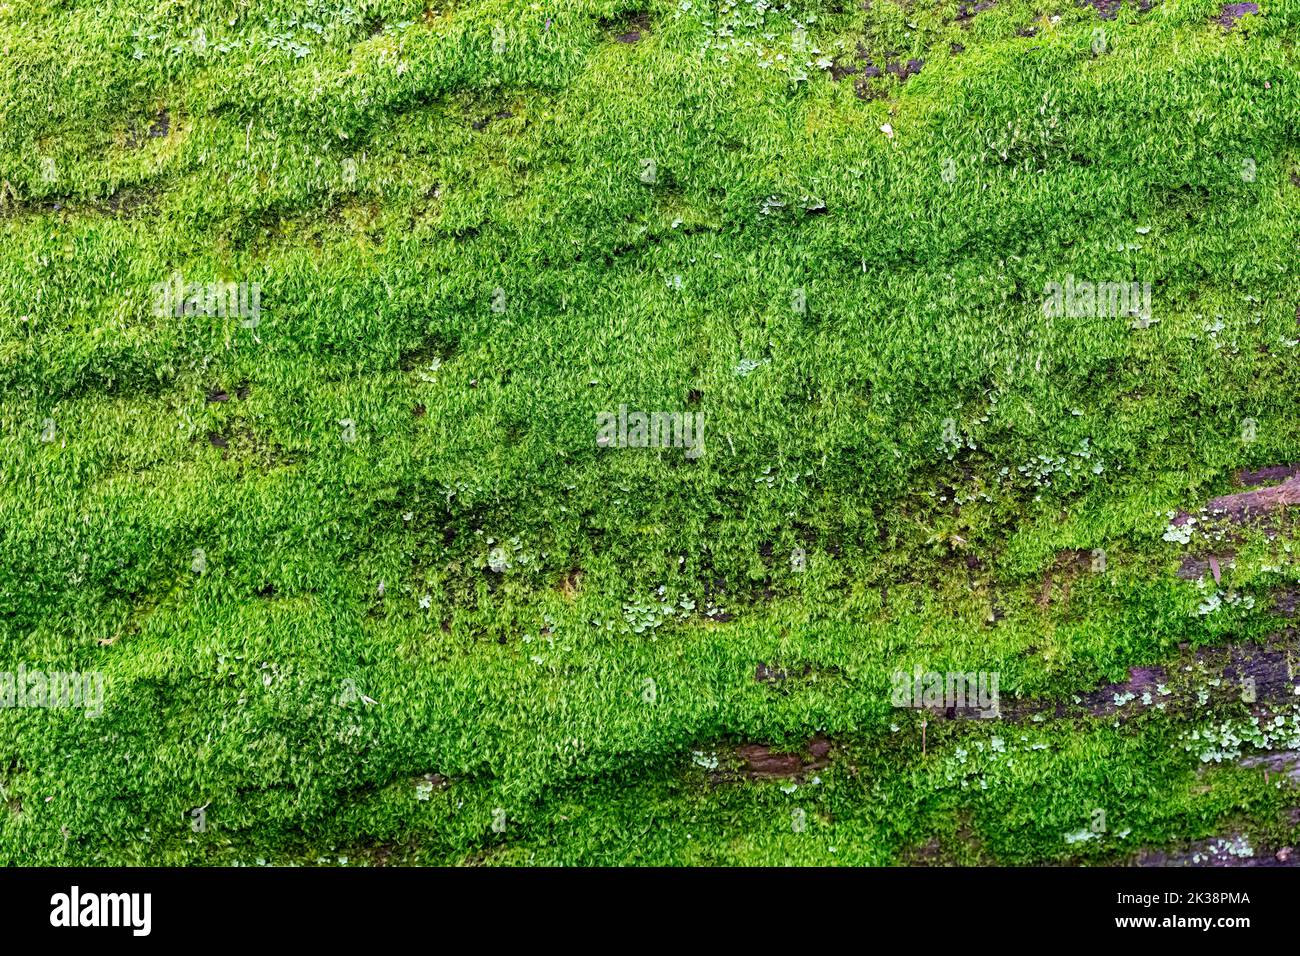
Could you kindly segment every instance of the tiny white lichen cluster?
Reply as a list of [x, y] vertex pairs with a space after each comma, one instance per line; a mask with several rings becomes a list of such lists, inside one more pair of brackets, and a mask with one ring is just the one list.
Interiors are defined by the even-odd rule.
[[777, 5], [766, 0], [723, 0], [717, 9], [697, 5], [691, 0], [680, 0], [675, 18], [693, 18], [707, 31], [701, 52], [707, 54], [712, 50], [720, 63], [728, 63], [733, 56], [753, 58], [760, 69], [775, 69], [786, 73], [794, 83], [807, 81], [813, 70], [829, 70], [834, 63], [808, 37], [808, 30], [818, 21], [814, 14], [801, 19], [790, 16], [791, 4]]
[[1257, 715], [1247, 718], [1231, 719], [1205, 725], [1185, 733], [1182, 737], [1186, 752], [1197, 752], [1202, 763], [1220, 763], [1240, 757], [1246, 745], [1261, 751], [1288, 750], [1300, 749], [1300, 705], [1295, 705], [1286, 713], [1262, 718]]
[[[654, 632], [665, 623], [674, 620], [685, 620], [691, 617], [697, 608], [696, 600], [685, 592], [679, 592], [675, 599], [670, 599], [666, 585], [662, 585], [657, 588], [653, 598], [642, 600], [633, 600], [623, 604], [620, 621], [591, 620], [592, 625], [611, 633], [636, 634], [648, 634], [654, 639]], [[705, 614], [710, 618], [722, 613], [722, 608], [707, 602]]]
[[1239, 835], [1229, 840], [1218, 839], [1211, 842], [1205, 854], [1200, 851], [1193, 853], [1191, 860], [1193, 864], [1208, 863], [1226, 856], [1242, 858], [1249, 858], [1254, 856], [1255, 852], [1249, 842], [1243, 837]]

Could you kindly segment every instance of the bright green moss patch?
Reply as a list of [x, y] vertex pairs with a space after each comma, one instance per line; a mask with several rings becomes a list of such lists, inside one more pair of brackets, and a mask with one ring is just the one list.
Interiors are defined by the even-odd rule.
[[[1197, 648], [1259, 641], [1296, 624], [1277, 597], [1300, 582], [1293, 514], [1254, 529], [1170, 525], [1233, 487], [1238, 470], [1300, 462], [1300, 74], [1300, 8], [1279, 1], [1225, 30], [1208, 0], [1110, 4], [733, 3], [271, 2], [175, 5], [0, 2], [0, 668], [103, 673], [103, 715], [28, 707], [0, 708], [0, 860], [8, 863], [965, 864], [1099, 863], [1239, 833], [1262, 851], [1296, 842], [1295, 782], [1186, 750], [1184, 735], [1205, 720], [1291, 713], [1279, 697], [1141, 717], [928, 722], [889, 701], [894, 670], [997, 672], [1006, 698], [1067, 700]], [[620, 410], [703, 414], [704, 452], [596, 445], [596, 416]], [[710, 763], [748, 742], [797, 749], [819, 732], [835, 744], [816, 780], [719, 779]], [[257, 286], [257, 315], [157, 306], [166, 282]], [[1131, 283], [1059, 312], [1044, 311], [1050, 285]], [[1218, 579], [1177, 574], [1185, 556], [1223, 556]]]

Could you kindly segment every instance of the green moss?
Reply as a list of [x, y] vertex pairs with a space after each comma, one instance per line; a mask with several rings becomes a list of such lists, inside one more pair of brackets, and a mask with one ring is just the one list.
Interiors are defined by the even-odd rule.
[[[1286, 786], [1233, 766], [1204, 771], [1179, 742], [1187, 717], [930, 727], [923, 756], [915, 717], [889, 705], [894, 669], [999, 671], [1003, 695], [1067, 698], [1193, 647], [1260, 639], [1280, 628], [1268, 594], [1298, 579], [1293, 532], [1241, 539], [1221, 590], [1254, 598], [1199, 614], [1207, 592], [1175, 575], [1181, 556], [1221, 545], [1163, 541], [1169, 514], [1230, 491], [1236, 469], [1299, 461], [1296, 217], [1300, 214], [1296, 8], [1276, 3], [1225, 32], [1210, 1], [1168, 0], [1103, 21], [1091, 7], [1006, 2], [962, 19], [957, 3], [737, 4], [282, 2], [172, 7], [8, 0], [0, 14], [0, 665], [104, 672], [104, 715], [0, 708], [0, 861], [11, 863], [471, 863], [818, 864], [1099, 862], [1242, 828], [1268, 845], [1297, 839]], [[838, 745], [818, 784], [714, 780], [691, 756], [750, 741], [796, 748], [820, 730]], [[704, 412], [705, 454], [595, 447], [595, 415], [620, 407]], [[1044, 316], [1044, 285], [1068, 278], [1151, 283], [1153, 322]], [[179, 272], [188, 281], [260, 284], [261, 321], [155, 313], [153, 286]], [[1065, 549], [1106, 551], [1106, 569], [1058, 572], [1044, 599], [1044, 576]], [[966, 776], [951, 761], [996, 736], [1015, 751]], [[1107, 836], [1068, 843], [1103, 808]], [[820, 58], [860, 70], [835, 80]], [[885, 67], [925, 60], [905, 81]]]

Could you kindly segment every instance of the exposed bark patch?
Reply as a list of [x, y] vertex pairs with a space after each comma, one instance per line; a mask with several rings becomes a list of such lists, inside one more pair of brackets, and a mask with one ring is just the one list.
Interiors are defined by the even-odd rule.
[[995, 866], [997, 862], [988, 851], [981, 837], [973, 825], [971, 811], [963, 809], [956, 812], [956, 828], [951, 839], [945, 841], [936, 836], [931, 837], [924, 843], [900, 853], [900, 863], [911, 866]]
[[[884, 98], [886, 94], [881, 90], [877, 90], [870, 86], [866, 79], [858, 79], [854, 85], [854, 90], [855, 94], [859, 99], [868, 100]], [[868, 76], [875, 75], [879, 75], [879, 70], [873, 66], [867, 66], [866, 71], [876, 70], [875, 74], [868, 73]]]
[[1232, 833], [1227, 836], [1197, 841], [1180, 850], [1161, 850], [1147, 849], [1140, 851], [1133, 864], [1140, 867], [1272, 867], [1300, 865], [1300, 859], [1291, 847], [1282, 847], [1276, 850], [1254, 847], [1241, 833]]
[[502, 109], [496, 113], [472, 122], [471, 127], [476, 131], [481, 131], [489, 126], [493, 121], [513, 118], [514, 114], [508, 109]]
[[150, 127], [147, 135], [151, 138], [158, 138], [165, 137], [169, 133], [171, 125], [171, 119], [170, 115], [166, 109], [161, 109], [158, 113]]
[[1219, 554], [1195, 555], [1188, 555], [1184, 557], [1176, 575], [1183, 580], [1198, 580], [1208, 575], [1214, 579], [1217, 585], [1220, 581], [1223, 570], [1231, 566], [1236, 556], [1233, 552], [1224, 552]]
[[980, 0], [972, 5], [964, 2], [959, 5], [955, 21], [964, 25], [968, 25], [971, 20], [980, 13], [992, 8], [995, 4], [995, 0]]
[[1101, 20], [1112, 20], [1116, 18], [1118, 11], [1122, 4], [1122, 0], [1085, 0], [1084, 5], [1093, 7], [1098, 13]]
[[1300, 751], [1276, 751], [1271, 753], [1258, 754], [1242, 758], [1238, 762], [1238, 766], [1249, 769], [1260, 769], [1273, 774], [1278, 774], [1286, 777], [1294, 784], [1300, 784]]
[[165, 108], [159, 110], [147, 129], [142, 129], [137, 126], [129, 130], [126, 135], [125, 145], [127, 149], [138, 149], [144, 145], [147, 140], [166, 137], [171, 130], [172, 122], [169, 112]]
[[1072, 581], [1085, 570], [1091, 567], [1092, 557], [1090, 552], [1076, 549], [1066, 549], [1057, 553], [1052, 564], [1044, 574], [1040, 594], [1035, 600], [1039, 607], [1046, 608], [1052, 604], [1053, 586], [1057, 585], [1057, 600], [1062, 604], [1068, 603]]
[[853, 65], [844, 63], [836, 59], [830, 68], [829, 72], [833, 82], [838, 82], [848, 75], [853, 75], [859, 73], [859, 68]]
[[[1259, 706], [1295, 702], [1295, 687], [1300, 679], [1300, 636], [1290, 630], [1263, 643], [1242, 643], [1182, 652], [1178, 658], [1165, 666], [1131, 666], [1126, 680], [1102, 685], [1088, 692], [1072, 695], [1068, 701], [1001, 697], [997, 717], [1012, 724], [1047, 718], [1110, 717], [1125, 721], [1154, 709], [1170, 714], [1188, 715], [1219, 705], [1242, 701]], [[978, 707], [927, 708], [935, 719], [993, 719]]]
[[1275, 610], [1284, 617], [1295, 617], [1300, 609], [1300, 586], [1294, 585], [1286, 585], [1273, 592], [1273, 605]]
[[912, 75], [919, 74], [924, 66], [925, 60], [913, 58], [903, 63], [896, 61], [890, 61], [886, 63], [885, 71], [897, 77], [901, 82], [905, 82]]
[[[205, 400], [207, 404], [226, 403], [230, 401], [232, 397], [229, 391], [220, 386], [214, 386], [206, 392]], [[245, 383], [235, 388], [234, 397], [242, 401], [246, 399], [251, 392], [251, 386]]]
[[617, 42], [625, 44], [633, 44], [639, 42], [644, 34], [648, 33], [651, 25], [651, 17], [649, 11], [634, 11], [624, 13], [615, 17], [606, 17], [598, 19], [598, 25], [601, 30], [612, 35]]
[[1258, 4], [1251, 2], [1223, 4], [1220, 14], [1216, 21], [1226, 30], [1231, 30], [1240, 19], [1249, 14], [1258, 14], [1259, 10]]
[[1282, 507], [1300, 505], [1300, 477], [1292, 477], [1281, 484], [1219, 497], [1210, 501], [1207, 507], [1211, 514], [1225, 516], [1231, 521], [1239, 523], [1254, 517], [1265, 515]]
[[571, 601], [575, 600], [581, 586], [582, 574], [581, 570], [575, 568], [568, 571], [558, 584], [557, 588], [561, 594], [566, 600]]
[[[1202, 512], [1207, 521], [1221, 520], [1233, 524], [1242, 524], [1268, 516], [1285, 508], [1300, 505], [1300, 471], [1295, 470], [1297, 466], [1289, 465], [1238, 473], [1237, 478], [1241, 484], [1255, 483], [1257, 479], [1269, 480], [1276, 475], [1288, 475], [1282, 483], [1217, 497], [1208, 502]], [[1180, 512], [1172, 521], [1175, 526], [1185, 525], [1193, 519], [1188, 512]]]
[[1295, 639], [1279, 635], [1266, 644], [1246, 643], [1200, 649], [1191, 655], [1185, 654], [1171, 667], [1133, 667], [1127, 681], [1107, 685], [1082, 696], [1082, 705], [1095, 716], [1118, 715], [1123, 719], [1162, 704], [1164, 710], [1173, 713], [1189, 713], [1212, 704], [1248, 700], [1260, 703], [1289, 702], [1294, 699], [1294, 670], [1300, 659]]
[[[1300, 475], [1300, 463], [1285, 465], [1271, 466], [1255, 470], [1240, 470], [1234, 477], [1235, 482], [1239, 487], [1248, 488], [1279, 483]], [[1300, 309], [1297, 316], [1300, 317]]]
[[831, 740], [820, 734], [815, 736], [800, 750], [792, 752], [775, 751], [771, 746], [764, 744], [743, 744], [734, 749], [735, 769], [723, 768], [710, 774], [711, 781], [715, 783], [727, 782], [739, 775], [752, 780], [766, 780], [787, 779], [802, 781], [807, 774], [826, 768], [830, 764]]
[[765, 663], [760, 662], [756, 667], [754, 679], [758, 682], [763, 683], [776, 683], [787, 679], [788, 675], [786, 671], [778, 669], [774, 666], [770, 667]]

